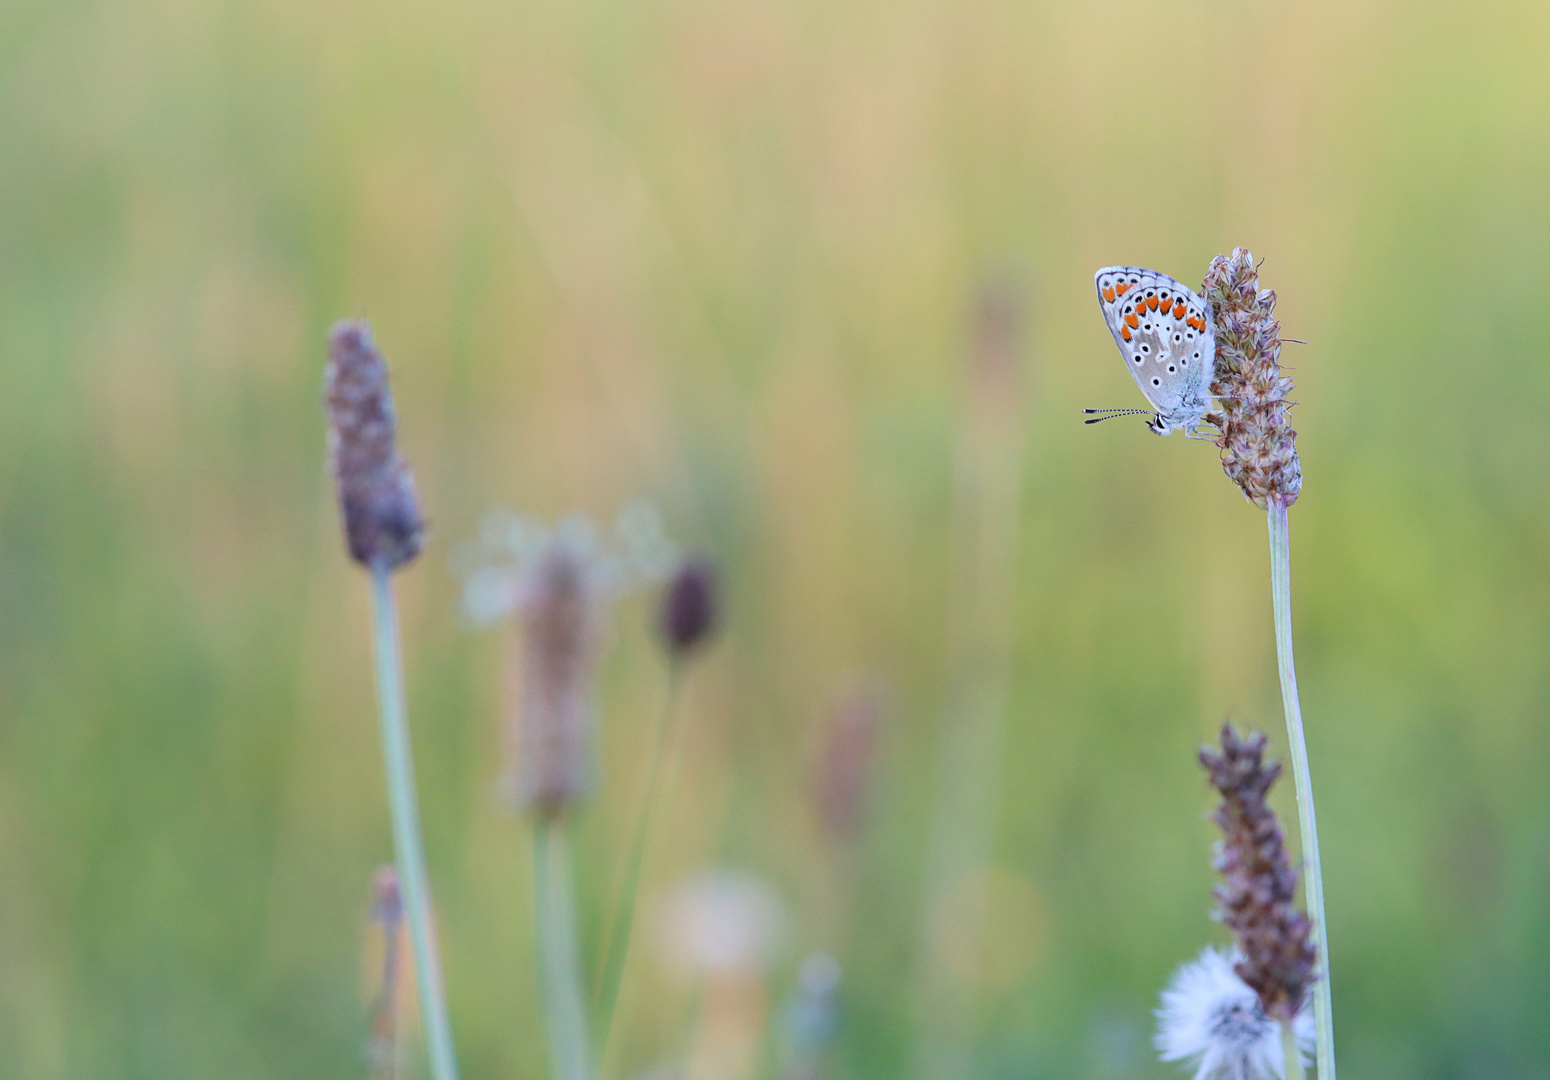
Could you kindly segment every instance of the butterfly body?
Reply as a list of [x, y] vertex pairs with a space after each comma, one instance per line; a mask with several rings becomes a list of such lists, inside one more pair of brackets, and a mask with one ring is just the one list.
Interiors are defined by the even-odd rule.
[[1154, 412], [1148, 426], [1162, 436], [1180, 428], [1193, 436], [1211, 409], [1210, 387], [1215, 359], [1214, 328], [1210, 312], [1203, 299], [1188, 287], [1160, 272], [1136, 267], [1112, 266], [1096, 271], [1095, 285], [1105, 320], [1130, 372]]

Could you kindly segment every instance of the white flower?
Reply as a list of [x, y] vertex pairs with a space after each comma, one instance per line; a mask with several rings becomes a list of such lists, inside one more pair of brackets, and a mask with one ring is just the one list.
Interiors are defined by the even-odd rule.
[[[1195, 1080], [1286, 1080], [1279, 1023], [1265, 1014], [1254, 991], [1232, 970], [1239, 957], [1236, 951], [1220, 951], [1207, 946], [1197, 959], [1180, 966], [1161, 996], [1161, 1006], [1156, 1013], [1160, 1026], [1154, 1042], [1163, 1061], [1185, 1061], [1196, 1067]], [[1294, 1023], [1301, 1053], [1306, 1057], [1315, 1040], [1311, 1013], [1306, 1004]]]

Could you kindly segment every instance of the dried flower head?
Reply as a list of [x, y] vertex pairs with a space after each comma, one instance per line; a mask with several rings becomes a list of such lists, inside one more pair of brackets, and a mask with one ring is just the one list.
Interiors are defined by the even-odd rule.
[[[1160, 1025], [1154, 1042], [1163, 1061], [1185, 1061], [1196, 1067], [1195, 1080], [1284, 1080], [1284, 1061], [1279, 1024], [1265, 1012], [1256, 993], [1235, 973], [1235, 963], [1241, 959], [1237, 954], [1207, 948], [1194, 960], [1180, 967], [1163, 993], [1157, 1016]], [[1299, 1049], [1305, 1054], [1315, 1042], [1311, 1011], [1305, 1007], [1294, 1020]]]
[[663, 596], [659, 616], [660, 629], [669, 650], [675, 657], [684, 655], [700, 644], [714, 631], [719, 612], [718, 581], [714, 566], [704, 557], [692, 556], [683, 560], [669, 582]]
[[1211, 263], [1201, 289], [1214, 318], [1216, 348], [1215, 377], [1210, 389], [1221, 410], [1209, 417], [1221, 430], [1217, 441], [1224, 470], [1252, 502], [1264, 510], [1272, 498], [1289, 507], [1298, 497], [1303, 479], [1295, 444], [1296, 434], [1286, 419], [1292, 382], [1279, 367], [1280, 327], [1274, 316], [1276, 293], [1261, 289], [1252, 254], [1240, 246], [1229, 256], [1218, 255]]
[[648, 501], [635, 499], [620, 510], [612, 529], [604, 533], [586, 515], [569, 515], [553, 525], [509, 510], [493, 508], [485, 513], [477, 538], [459, 545], [453, 556], [453, 571], [463, 578], [462, 611], [474, 626], [494, 626], [515, 613], [523, 631], [515, 671], [518, 687], [507, 730], [508, 763], [502, 785], [515, 805], [551, 816], [592, 786], [593, 727], [592, 682], [597, 648], [612, 604], [623, 595], [665, 579], [680, 556], [663, 532], [660, 515]]
[[329, 422], [328, 448], [350, 554], [358, 562], [371, 568], [391, 570], [413, 559], [421, 550], [425, 527], [411, 475], [396, 446], [396, 422], [386, 363], [374, 343], [367, 322], [343, 319], [330, 332], [329, 358], [325, 370], [325, 401]]
[[1302, 1010], [1314, 980], [1317, 960], [1309, 919], [1294, 907], [1297, 876], [1290, 866], [1280, 825], [1265, 798], [1281, 771], [1279, 763], [1263, 761], [1266, 738], [1261, 732], [1242, 737], [1228, 724], [1223, 724], [1220, 750], [1203, 746], [1198, 757], [1223, 800], [1212, 816], [1224, 833], [1214, 862], [1226, 881], [1215, 889], [1218, 917], [1235, 932], [1240, 959], [1234, 970], [1257, 993], [1265, 1013], [1278, 1020], [1290, 1020]]
[[598, 589], [586, 553], [557, 535], [534, 565], [518, 603], [522, 634], [520, 658], [520, 695], [515, 720], [515, 759], [508, 771], [508, 783], [519, 806], [548, 816], [557, 813], [588, 790], [592, 775], [592, 672], [598, 624]]

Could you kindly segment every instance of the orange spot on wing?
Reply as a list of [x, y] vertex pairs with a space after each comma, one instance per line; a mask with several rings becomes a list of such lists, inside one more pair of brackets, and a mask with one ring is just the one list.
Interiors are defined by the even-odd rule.
[[1130, 313], [1125, 315], [1124, 320], [1127, 325], [1132, 329], [1136, 328], [1138, 324], [1138, 320], [1135, 313]]
[[1110, 287], [1105, 289], [1101, 292], [1106, 302], [1113, 302], [1116, 298], [1116, 293], [1114, 287]]
[[1158, 299], [1154, 296], [1148, 298], [1146, 302], [1148, 308], [1155, 311], [1158, 306]]
[[1129, 284], [1121, 282], [1115, 288], [1116, 295], [1123, 296], [1131, 286]]
[[1173, 314], [1176, 319], [1184, 317], [1186, 310], [1185, 306], [1181, 301], [1174, 304]]
[[1122, 326], [1121, 333], [1122, 338], [1127, 342], [1131, 340], [1131, 332], [1129, 326]]

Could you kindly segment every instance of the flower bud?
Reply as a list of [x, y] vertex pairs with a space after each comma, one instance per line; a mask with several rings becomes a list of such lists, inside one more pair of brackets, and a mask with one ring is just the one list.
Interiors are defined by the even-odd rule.
[[663, 596], [660, 612], [660, 629], [669, 650], [675, 657], [686, 654], [704, 641], [715, 629], [719, 614], [718, 581], [714, 566], [702, 557], [693, 556], [684, 560], [671, 579]]

